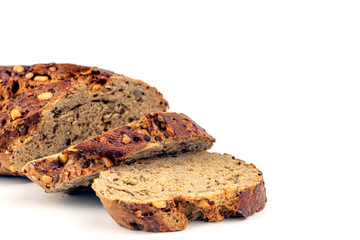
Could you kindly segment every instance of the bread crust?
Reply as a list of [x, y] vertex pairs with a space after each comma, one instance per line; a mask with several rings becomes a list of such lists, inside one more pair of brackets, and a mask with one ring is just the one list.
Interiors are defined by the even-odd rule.
[[[56, 155], [33, 161], [27, 163], [23, 169], [23, 171], [29, 178], [40, 186], [47, 192], [61, 191], [68, 192], [73, 190], [72, 181], [80, 181], [82, 185], [81, 179], [90, 176], [96, 177], [99, 172], [113, 166], [119, 165], [123, 163], [131, 163], [137, 159], [137, 154], [145, 148], [150, 146], [160, 144], [170, 140], [177, 141], [183, 141], [202, 140], [207, 143], [207, 148], [211, 147], [215, 140], [205, 130], [184, 114], [159, 112], [147, 114], [139, 122], [134, 122], [126, 126], [119, 127], [102, 134], [91, 139], [70, 147], [62, 152], [68, 159], [67, 163], [63, 166], [59, 161], [59, 155]], [[51, 177], [44, 180], [43, 176]], [[88, 185], [92, 182], [84, 184]]]
[[4, 167], [0, 167], [0, 175], [7, 176], [19, 176], [17, 173], [13, 172], [8, 169]]
[[16, 97], [27, 91], [49, 84], [49, 83], [60, 82], [64, 80], [70, 80], [81, 83], [91, 83], [105, 81], [115, 74], [110, 71], [101, 69], [94, 67], [81, 66], [73, 64], [60, 64], [50, 63], [48, 64], [38, 64], [27, 66], [0, 66], [0, 100], [5, 101]]
[[168, 103], [156, 89], [139, 80], [135, 80], [112, 72], [94, 67], [79, 66], [72, 64], [38, 64], [30, 66], [0, 66], [0, 163], [3, 168], [7, 168], [12, 173], [6, 175], [23, 175], [20, 169], [16, 169], [11, 161], [6, 156], [17, 149], [33, 134], [38, 132], [43, 112], [51, 107], [52, 103], [63, 96], [72, 91], [77, 91], [78, 88], [86, 87], [90, 91], [97, 91], [95, 86], [101, 86], [114, 79], [124, 79], [124, 81], [134, 81], [140, 84], [145, 84], [148, 88], [156, 91], [156, 95], [164, 105], [164, 112], [168, 107]]
[[140, 230], [153, 232], [176, 231], [185, 229], [191, 220], [202, 220], [212, 222], [222, 221], [224, 218], [237, 217], [247, 217], [263, 209], [267, 200], [266, 195], [266, 191], [261, 171], [257, 169], [259, 176], [261, 176], [261, 180], [249, 188], [235, 191], [231, 189], [226, 189], [220, 193], [199, 197], [180, 196], [173, 199], [166, 200], [164, 205], [159, 208], [150, 203], [139, 203], [125, 202], [118, 199], [114, 199], [104, 196], [98, 188], [93, 183], [93, 188], [100, 199], [103, 205], [111, 217], [120, 225], [133, 230]]

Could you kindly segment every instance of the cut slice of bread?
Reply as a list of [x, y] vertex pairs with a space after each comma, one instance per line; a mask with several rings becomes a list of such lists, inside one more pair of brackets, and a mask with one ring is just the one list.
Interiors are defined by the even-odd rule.
[[262, 173], [252, 164], [248, 164], [229, 155], [224, 155], [202, 151], [197, 151], [163, 157], [157, 157], [138, 161], [132, 165], [115, 167], [101, 173], [99, 178], [94, 181], [92, 187], [110, 215], [118, 224], [130, 229], [157, 232], [183, 230], [191, 220], [220, 221], [228, 217], [247, 217], [264, 208], [266, 200], [265, 188]]
[[57, 191], [69, 192], [83, 186], [85, 187], [91, 185], [93, 179], [97, 177], [100, 171], [119, 164], [130, 164], [138, 159], [167, 154], [173, 155], [179, 152], [183, 152], [209, 149], [215, 140], [202, 128], [184, 114], [172, 113], [152, 113], [144, 116], [140, 121], [132, 123], [126, 126], [119, 127], [95, 137], [91, 139], [70, 147], [58, 154], [33, 161], [26, 164], [23, 171], [28, 177], [43, 188], [48, 192], [59, 192]]
[[112, 72], [96, 68], [80, 66], [69, 64], [39, 64], [31, 66], [0, 67], [0, 174], [13, 175], [21, 175], [21, 169], [28, 161], [55, 154], [70, 146], [102, 133], [113, 128], [124, 125], [139, 119], [144, 115], [151, 112], [166, 111], [168, 107], [167, 103], [156, 89], [141, 81], [132, 79]]

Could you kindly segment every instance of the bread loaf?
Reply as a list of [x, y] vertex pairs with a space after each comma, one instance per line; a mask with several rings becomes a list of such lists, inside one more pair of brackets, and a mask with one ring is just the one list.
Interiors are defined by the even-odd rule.
[[126, 124], [139, 119], [145, 114], [150, 112], [167, 111], [168, 103], [156, 89], [141, 81], [132, 79], [112, 72], [92, 67], [87, 67], [68, 64], [39, 64], [31, 66], [22, 66], [0, 67], [0, 174], [13, 175], [22, 175], [21, 169], [29, 161], [60, 152], [70, 146], [102, 133], [113, 128]]

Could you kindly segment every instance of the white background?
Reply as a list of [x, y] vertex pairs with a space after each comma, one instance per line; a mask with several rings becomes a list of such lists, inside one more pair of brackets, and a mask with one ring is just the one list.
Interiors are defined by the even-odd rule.
[[1, 239], [186, 239], [305, 239], [359, 239], [359, 209], [360, 84], [360, 1], [177, 1], [74, 1], [0, 1], [0, 65], [32, 64], [54, 62], [96, 66], [143, 80], [158, 88], [169, 102], [171, 111], [186, 113], [218, 140], [211, 151], [231, 154], [253, 163], [264, 172], [268, 201], [264, 210], [246, 219], [232, 219], [217, 223], [193, 222], [182, 232], [156, 234], [128, 230], [117, 225], [107, 214], [94, 194], [90, 192], [72, 196], [60, 194], [45, 194], [39, 187], [24, 178], [0, 177], [0, 219]]

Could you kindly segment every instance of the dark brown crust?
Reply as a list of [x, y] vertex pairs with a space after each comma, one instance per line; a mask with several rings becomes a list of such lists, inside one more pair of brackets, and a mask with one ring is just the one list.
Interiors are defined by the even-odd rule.
[[[126, 78], [122, 75], [117, 75], [112, 72], [94, 67], [88, 67], [71, 64], [40, 64], [29, 66], [0, 66], [0, 163], [3, 167], [8, 168], [13, 164], [6, 158], [1, 157], [7, 152], [11, 154], [16, 146], [19, 146], [25, 138], [38, 131], [42, 111], [51, 103], [63, 95], [79, 86], [88, 86], [90, 90], [95, 85], [103, 85], [112, 79], [113, 76], [120, 76]], [[41, 100], [36, 97], [42, 93], [46, 93], [50, 91], [53, 95], [49, 100]], [[14, 120], [11, 116], [11, 110], [18, 110], [22, 115]], [[169, 104], [163, 98], [161, 94], [157, 92], [158, 96], [163, 100], [165, 111]], [[15, 175], [22, 175], [18, 169], [12, 169]], [[39, 75], [49, 80], [38, 80]], [[24, 71], [19, 72], [19, 69]]]
[[[18, 66], [23, 68], [22, 72], [15, 71], [17, 66], [0, 66], [0, 101], [2, 101], [10, 99], [20, 95], [24, 92], [51, 83], [66, 80], [71, 80], [77, 82], [84, 82], [89, 83], [106, 81], [109, 78], [115, 73], [94, 67], [89, 67], [70, 64], [59, 64], [51, 63], [49, 64], [39, 64], [28, 66]], [[42, 81], [34, 80], [38, 76], [47, 76], [49, 80]]]
[[[70, 147], [61, 153], [66, 154], [69, 158], [68, 162], [64, 165], [60, 164], [57, 157], [51, 157], [29, 162], [23, 169], [24, 173], [32, 180], [46, 190], [44, 191], [51, 192], [55, 188], [63, 185], [75, 179], [80, 179], [99, 172], [109, 167], [118, 165], [124, 162], [132, 162], [136, 157], [136, 153], [143, 148], [151, 144], [164, 142], [169, 139], [174, 140], [189, 139], [202, 139], [208, 143], [208, 148], [210, 148], [215, 140], [203, 129], [188, 117], [184, 114], [172, 113], [153, 113], [145, 115], [141, 120], [132, 123], [126, 126], [119, 127], [91, 139]], [[51, 178], [51, 182], [46, 182], [41, 178], [45, 175]]]
[[[195, 199], [184, 196], [171, 199], [166, 201], [166, 207], [159, 209], [150, 203], [142, 204], [124, 202], [117, 199], [111, 199], [106, 197], [98, 190], [94, 188], [103, 205], [113, 219], [119, 224], [127, 228], [134, 230], [139, 230], [155, 232], [176, 231], [185, 229], [191, 220], [201, 220], [213, 222], [223, 220], [224, 218], [237, 217], [247, 217], [261, 210], [265, 207], [266, 197], [266, 192], [261, 171], [258, 170], [261, 175], [261, 181], [249, 188], [237, 191], [224, 190], [222, 194], [215, 196], [211, 196], [200, 199]], [[223, 199], [222, 204], [214, 204], [214, 198]]]

